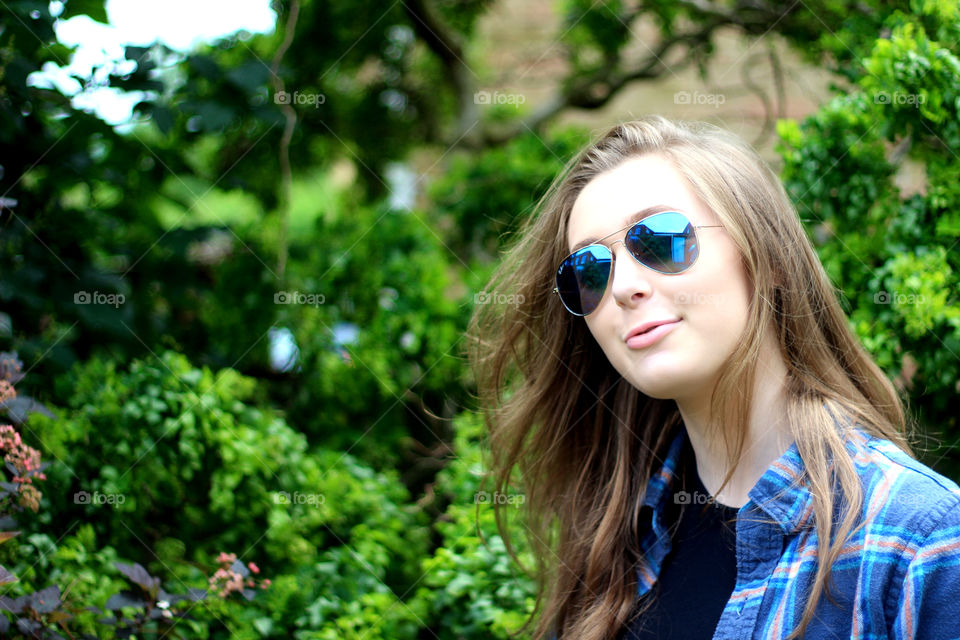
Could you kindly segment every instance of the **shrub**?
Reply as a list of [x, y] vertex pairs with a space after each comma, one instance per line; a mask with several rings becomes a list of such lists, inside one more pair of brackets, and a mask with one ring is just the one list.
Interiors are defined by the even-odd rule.
[[[48, 470], [50, 513], [32, 524], [38, 535], [67, 531], [78, 520], [85, 523], [83, 549], [90, 553], [94, 537], [117, 557], [140, 560], [151, 570], [168, 574], [171, 585], [208, 585], [206, 575], [197, 567], [213, 567], [222, 559], [221, 549], [241, 551], [237, 574], [250, 562], [269, 569], [274, 585], [247, 607], [214, 599], [206, 605], [216, 615], [197, 633], [204, 637], [257, 637], [350, 628], [358, 633], [415, 634], [416, 619], [395, 594], [404, 594], [417, 579], [419, 559], [427, 553], [428, 533], [423, 512], [409, 501], [409, 494], [394, 473], [377, 473], [349, 454], [325, 449], [308, 450], [305, 437], [288, 426], [276, 413], [255, 406], [259, 392], [254, 381], [228, 369], [216, 372], [193, 367], [183, 356], [170, 352], [125, 366], [99, 359], [92, 360], [58, 381], [58, 394], [68, 406], [54, 410], [56, 418], [34, 415], [26, 426], [58, 462]], [[77, 592], [89, 596], [103, 587], [86, 578], [76, 585]], [[231, 578], [224, 574], [216, 585], [219, 593]]]
[[322, 305], [283, 305], [278, 323], [291, 327], [300, 349], [300, 367], [271, 387], [271, 393], [288, 412], [289, 420], [309, 436], [311, 444], [350, 452], [379, 469], [397, 466], [417, 442], [427, 447], [447, 439], [444, 423], [433, 418], [434, 413], [451, 419], [457, 402], [465, 396], [458, 348], [471, 306], [465, 291], [449, 267], [451, 256], [429, 221], [419, 212], [388, 211], [382, 208], [360, 207], [338, 213], [321, 223], [322, 233], [313, 234], [311, 245], [292, 247], [288, 277], [291, 289], [316, 295]]
[[956, 3], [916, 3], [914, 16], [896, 12], [886, 17], [887, 36], [877, 39], [861, 54], [863, 65], [853, 79], [857, 85], [849, 95], [837, 97], [801, 123], [783, 121], [778, 125], [784, 162], [783, 179], [801, 214], [812, 223], [820, 255], [831, 278], [846, 292], [853, 330], [909, 399], [910, 410], [936, 444], [920, 443], [920, 452], [943, 473], [960, 478], [960, 426], [953, 402], [960, 382], [960, 315], [956, 299], [960, 259], [952, 249], [960, 232], [960, 187], [960, 160], [954, 151], [960, 144], [960, 62], [954, 50], [960, 28], [960, 9]]
[[[422, 562], [423, 579], [414, 601], [425, 610], [425, 622], [437, 633], [440, 640], [454, 640], [500, 638], [506, 640], [523, 625], [532, 610], [535, 598], [533, 581], [521, 572], [508, 554], [503, 541], [497, 530], [493, 502], [500, 502], [508, 512], [522, 505], [523, 493], [514, 492], [506, 496], [491, 494], [483, 489], [484, 469], [482, 459], [485, 448], [484, 427], [479, 415], [467, 413], [456, 420], [455, 460], [436, 477], [435, 490], [438, 499], [449, 503], [443, 515], [434, 525], [441, 540], [439, 547]], [[519, 517], [509, 524], [517, 534], [510, 537], [524, 567], [532, 567], [533, 560], [526, 548], [518, 526], [523, 526]]]

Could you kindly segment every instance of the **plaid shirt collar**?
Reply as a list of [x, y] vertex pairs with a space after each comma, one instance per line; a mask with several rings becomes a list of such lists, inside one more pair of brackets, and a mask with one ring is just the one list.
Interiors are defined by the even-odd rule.
[[[768, 468], [748, 494], [750, 501], [779, 524], [784, 534], [789, 535], [811, 526], [813, 514], [813, 497], [805, 480], [805, 468], [795, 441]], [[677, 467], [687, 436], [685, 427], [681, 427], [670, 444], [663, 466], [650, 479], [644, 499], [643, 505], [653, 510], [652, 528], [658, 536], [664, 531], [662, 518], [667, 502], [672, 496], [672, 489], [677, 477]]]

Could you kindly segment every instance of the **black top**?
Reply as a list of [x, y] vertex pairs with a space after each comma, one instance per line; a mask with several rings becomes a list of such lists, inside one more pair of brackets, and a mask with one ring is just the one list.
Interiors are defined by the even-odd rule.
[[[657, 581], [645, 599], [652, 598], [650, 609], [640, 618], [635, 618], [619, 637], [624, 640], [637, 640], [681, 638], [685, 640], [711, 639], [722, 612], [735, 586], [736, 572], [736, 538], [735, 525], [738, 509], [714, 502], [700, 480], [692, 447], [686, 438], [678, 469], [679, 482], [667, 504], [665, 525], [673, 531], [671, 551], [666, 555]], [[674, 530], [672, 526], [679, 517], [679, 523]]]

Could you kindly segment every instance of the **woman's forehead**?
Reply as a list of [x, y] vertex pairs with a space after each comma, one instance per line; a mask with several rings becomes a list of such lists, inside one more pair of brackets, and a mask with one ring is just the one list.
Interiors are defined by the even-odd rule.
[[567, 223], [567, 247], [572, 247], [588, 239], [597, 239], [621, 228], [637, 218], [638, 213], [650, 213], [660, 210], [678, 210], [688, 216], [694, 224], [711, 224], [713, 216], [692, 190], [688, 183], [670, 161], [655, 155], [644, 155], [627, 160], [616, 167], [595, 177], [581, 190], [573, 204]]

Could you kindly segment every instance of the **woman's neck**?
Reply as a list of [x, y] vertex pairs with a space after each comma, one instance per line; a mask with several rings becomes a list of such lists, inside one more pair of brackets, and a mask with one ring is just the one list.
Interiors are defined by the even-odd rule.
[[762, 347], [754, 382], [750, 414], [746, 428], [743, 450], [734, 474], [721, 493], [716, 494], [729, 468], [721, 427], [709, 419], [709, 393], [705, 397], [677, 400], [678, 407], [685, 424], [696, 457], [698, 474], [705, 487], [720, 504], [739, 508], [748, 501], [748, 493], [767, 469], [790, 445], [794, 439], [786, 419], [786, 382], [787, 370], [776, 346], [775, 339], [768, 333]]

